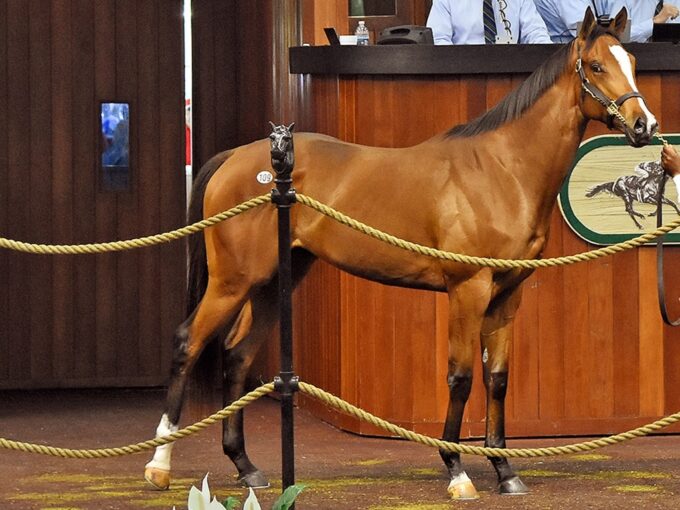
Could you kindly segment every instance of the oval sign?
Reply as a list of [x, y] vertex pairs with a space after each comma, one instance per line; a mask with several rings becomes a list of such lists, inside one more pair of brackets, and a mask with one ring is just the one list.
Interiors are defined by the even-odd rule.
[[272, 182], [273, 180], [273, 175], [268, 171], [262, 171], [257, 174], [256, 178], [259, 183], [263, 184], [267, 184]]
[[[642, 148], [631, 148], [623, 135], [604, 135], [591, 138], [581, 144], [572, 169], [565, 180], [559, 196], [559, 205], [564, 219], [575, 233], [588, 242], [600, 245], [609, 245], [631, 239], [656, 228], [655, 199], [660, 181], [659, 176], [663, 170], [659, 162], [662, 142], [655, 138], [652, 144]], [[663, 207], [663, 222], [667, 223], [678, 218], [675, 201], [677, 196], [674, 180], [667, 180], [664, 196], [668, 199]], [[680, 233], [672, 232], [665, 237], [664, 243], [680, 243]], [[670, 143], [676, 145], [680, 142], [680, 135], [663, 135]]]

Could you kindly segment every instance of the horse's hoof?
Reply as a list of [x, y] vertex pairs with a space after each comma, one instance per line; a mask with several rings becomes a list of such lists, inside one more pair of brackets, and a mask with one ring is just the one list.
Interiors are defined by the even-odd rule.
[[471, 481], [465, 472], [464, 472], [452, 479], [447, 489], [451, 499], [458, 500], [471, 500], [478, 499], [479, 495]]
[[242, 476], [239, 479], [243, 486], [255, 489], [268, 488], [270, 485], [267, 478], [261, 471], [258, 470]]
[[144, 474], [145, 480], [150, 484], [157, 490], [168, 490], [170, 483], [170, 471], [151, 467], [147, 467]]
[[514, 476], [502, 481], [499, 485], [499, 493], [505, 495], [524, 495], [530, 492], [528, 488], [521, 480], [518, 476]]

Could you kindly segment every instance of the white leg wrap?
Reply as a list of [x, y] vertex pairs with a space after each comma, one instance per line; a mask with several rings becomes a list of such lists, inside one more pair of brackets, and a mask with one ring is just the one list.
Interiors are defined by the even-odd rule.
[[[171, 443], [156, 448], [153, 458], [150, 462], [146, 464], [146, 468], [155, 468], [170, 471], [170, 464], [172, 449], [175, 443]], [[164, 414], [156, 430], [156, 437], [161, 437], [166, 436], [178, 430], [178, 426], [171, 424], [166, 414]]]
[[471, 482], [467, 474], [464, 471], [455, 477], [450, 481], [449, 488], [450, 488], [466, 483]]
[[673, 180], [675, 184], [677, 193], [678, 193], [678, 202], [680, 205], [680, 174], [673, 176]]

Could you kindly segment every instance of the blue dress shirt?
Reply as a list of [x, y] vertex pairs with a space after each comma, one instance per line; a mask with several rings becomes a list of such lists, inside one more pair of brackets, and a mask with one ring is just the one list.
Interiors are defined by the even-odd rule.
[[[483, 0], [434, 0], [427, 22], [427, 26], [432, 28], [435, 44], [441, 45], [452, 44], [485, 44], [482, 14]], [[507, 4], [502, 13], [498, 1], [494, 0], [493, 5], [495, 13], [497, 32], [500, 38], [511, 36], [511, 42], [528, 43], [551, 43], [545, 24], [539, 15], [532, 0], [507, 0], [501, 3]], [[509, 35], [504, 27], [503, 14], [509, 23]]]
[[[572, 41], [577, 35], [577, 23], [582, 21], [588, 7], [595, 7], [599, 15], [607, 14], [612, 17], [616, 15], [622, 7], [628, 7], [629, 17], [633, 20], [628, 3], [637, 3], [643, 0], [534, 0], [539, 13], [545, 22], [552, 41], [558, 43]], [[631, 32], [633, 30], [631, 21]]]
[[[628, 0], [631, 20], [631, 41], [638, 42], [645, 42], [649, 40], [652, 34], [653, 26], [653, 19], [658, 0]], [[665, 4], [679, 5], [677, 2], [670, 2], [666, 1]], [[680, 21], [680, 17], [675, 20], [669, 20], [668, 23]]]

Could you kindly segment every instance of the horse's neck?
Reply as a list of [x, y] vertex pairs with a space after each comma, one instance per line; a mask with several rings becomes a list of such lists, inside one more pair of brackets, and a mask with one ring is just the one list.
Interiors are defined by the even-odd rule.
[[514, 146], [527, 148], [522, 155], [522, 164], [515, 168], [516, 178], [526, 188], [527, 198], [534, 201], [538, 214], [548, 220], [563, 181], [572, 164], [585, 130], [587, 123], [579, 108], [579, 89], [575, 77], [564, 75], [533, 104], [521, 117], [508, 126], [506, 136], [510, 137]]

